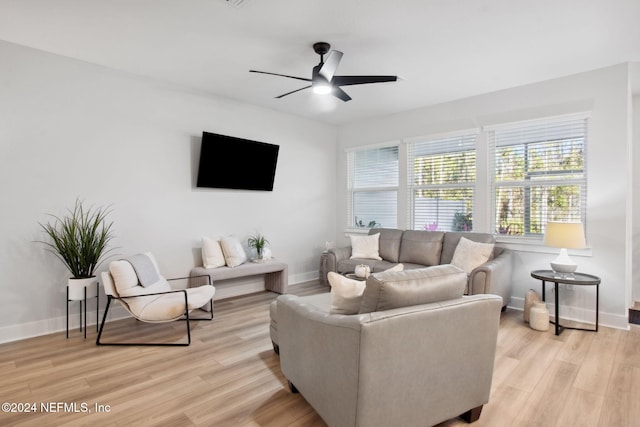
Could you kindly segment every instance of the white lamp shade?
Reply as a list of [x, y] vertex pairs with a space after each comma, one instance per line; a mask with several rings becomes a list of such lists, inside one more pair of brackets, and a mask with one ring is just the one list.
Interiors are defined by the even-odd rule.
[[548, 222], [546, 228], [543, 241], [544, 245], [559, 248], [578, 249], [585, 248], [586, 244], [583, 226], [581, 222]]

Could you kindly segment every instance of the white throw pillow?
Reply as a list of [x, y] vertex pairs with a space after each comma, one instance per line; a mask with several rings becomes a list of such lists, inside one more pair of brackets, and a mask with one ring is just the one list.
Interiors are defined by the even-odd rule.
[[[172, 289], [164, 277], [160, 276], [158, 281], [146, 287], [139, 285], [139, 279], [131, 263], [125, 260], [118, 260], [110, 263], [109, 267], [109, 271], [113, 279], [117, 292], [120, 297], [126, 297], [136, 295], [144, 295], [156, 292], [164, 292]], [[140, 304], [134, 301], [143, 301], [141, 300], [132, 299], [127, 301], [130, 305], [132, 300], [135, 304]], [[157, 265], [154, 258], [150, 257], [152, 261], [157, 269]]]
[[139, 285], [137, 275], [132, 265], [128, 261], [120, 260], [110, 262], [109, 267], [109, 271], [112, 277], [117, 293], [120, 294]]
[[368, 259], [383, 260], [379, 255], [379, 241], [380, 233], [375, 233], [377, 234], [362, 236], [350, 236], [351, 240], [352, 254], [350, 258], [353, 259]]
[[331, 289], [331, 305], [330, 314], [342, 314], [349, 315], [358, 313], [360, 308], [363, 293], [366, 285], [366, 281], [360, 280], [350, 279], [335, 272], [329, 272], [327, 276]]
[[246, 261], [247, 257], [241, 244], [238, 239], [232, 236], [229, 236], [221, 238], [220, 242], [225, 259], [226, 263], [229, 267], [234, 267], [239, 265]]
[[469, 275], [472, 271], [472, 270], [488, 261], [494, 248], [494, 243], [480, 243], [461, 237], [453, 255], [451, 262], [451, 264], [464, 270]]
[[220, 241], [206, 237], [202, 237], [202, 256], [203, 264], [204, 268], [215, 268], [223, 266], [226, 264], [225, 258], [221, 246]]
[[[336, 272], [329, 272], [327, 276], [331, 289], [331, 305], [330, 314], [346, 314], [344, 315], [356, 314], [359, 312], [364, 291], [366, 287], [366, 281], [362, 280], [357, 280], [348, 278]], [[397, 265], [385, 271], [401, 271], [405, 268], [403, 264], [397, 264]]]

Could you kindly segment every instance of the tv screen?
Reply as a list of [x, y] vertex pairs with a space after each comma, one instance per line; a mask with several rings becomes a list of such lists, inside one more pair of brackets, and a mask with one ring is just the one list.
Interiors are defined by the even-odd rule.
[[207, 132], [203, 132], [197, 181], [197, 187], [236, 189], [267, 191], [273, 190], [279, 146], [271, 144]]

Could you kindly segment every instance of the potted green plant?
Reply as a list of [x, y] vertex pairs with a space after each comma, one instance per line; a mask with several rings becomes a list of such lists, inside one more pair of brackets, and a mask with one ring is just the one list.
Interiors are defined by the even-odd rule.
[[257, 232], [248, 238], [248, 243], [249, 247], [256, 249], [257, 259], [262, 260], [264, 256], [264, 249], [269, 241], [261, 233]]
[[[112, 249], [106, 249], [114, 236], [112, 230], [113, 222], [107, 222], [106, 217], [110, 213], [110, 209], [99, 207], [84, 208], [82, 201], [76, 200], [74, 208], [69, 210], [65, 216], [49, 215], [54, 219], [46, 224], [38, 223], [52, 241], [41, 241], [68, 268], [72, 275], [69, 281], [69, 299], [84, 299], [84, 289], [87, 288], [87, 293], [94, 292], [94, 287], [88, 285], [96, 283], [95, 270]], [[94, 296], [93, 294], [86, 297]]]

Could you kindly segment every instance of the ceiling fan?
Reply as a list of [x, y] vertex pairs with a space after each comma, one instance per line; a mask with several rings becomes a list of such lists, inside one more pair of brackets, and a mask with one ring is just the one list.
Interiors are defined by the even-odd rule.
[[[334, 75], [337, 69], [343, 54], [342, 52], [335, 50], [330, 51], [330, 44], [325, 42], [318, 42], [313, 45], [314, 50], [320, 57], [320, 63], [312, 68], [312, 78], [306, 78], [255, 70], [249, 72], [280, 76], [310, 82], [310, 85], [288, 92], [278, 96], [275, 98], [280, 98], [312, 87], [315, 93], [324, 94], [330, 93], [345, 102], [352, 99], [345, 91], [341, 89], [341, 86], [388, 82], [397, 81], [398, 76], [340, 76]], [[326, 63], [323, 56], [328, 53]]]

